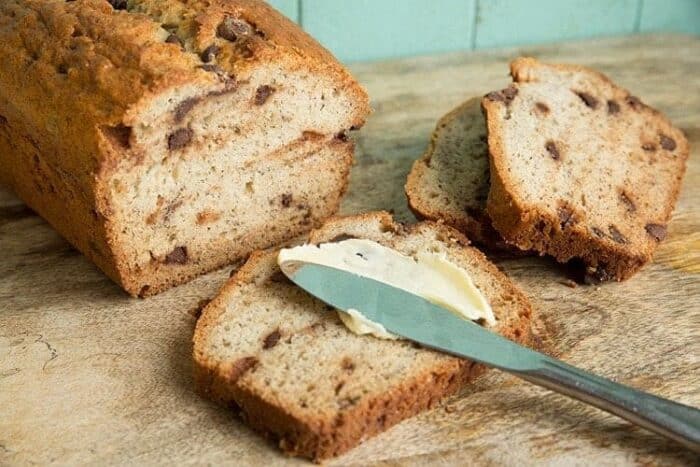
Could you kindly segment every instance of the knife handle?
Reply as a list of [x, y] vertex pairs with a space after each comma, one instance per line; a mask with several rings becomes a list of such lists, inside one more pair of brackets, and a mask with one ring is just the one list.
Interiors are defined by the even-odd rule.
[[592, 374], [557, 360], [544, 356], [538, 369], [521, 371], [507, 370], [533, 383], [578, 399], [680, 443], [695, 452], [700, 452], [700, 410], [646, 393]]

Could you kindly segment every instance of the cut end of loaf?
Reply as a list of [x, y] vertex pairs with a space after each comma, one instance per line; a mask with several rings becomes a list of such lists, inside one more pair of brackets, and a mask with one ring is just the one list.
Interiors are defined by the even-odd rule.
[[[188, 280], [200, 274], [244, 258], [252, 251], [278, 244], [308, 231], [336, 212], [347, 185], [349, 171], [353, 158], [353, 143], [334, 139], [306, 140], [301, 139], [254, 164], [231, 167], [223, 157], [216, 171], [211, 170], [211, 161], [181, 162], [158, 171], [150, 168], [143, 173], [137, 172], [130, 174], [134, 179], [123, 185], [128, 188], [120, 194], [113, 217], [124, 229], [119, 233], [122, 267], [128, 271], [123, 280], [125, 288], [133, 295], [148, 296]], [[317, 175], [312, 180], [307, 175], [312, 172]]]
[[[366, 439], [403, 420], [435, 405], [445, 396], [453, 393], [484, 370], [480, 365], [421, 348], [406, 341], [389, 341], [353, 334], [344, 327], [332, 309], [295, 286], [282, 275], [276, 263], [276, 252], [254, 254], [206, 308], [197, 325], [194, 338], [195, 381], [199, 392], [220, 403], [235, 406], [251, 426], [276, 441], [285, 452], [318, 461], [339, 455]], [[477, 250], [466, 246], [468, 242], [462, 234], [445, 226], [427, 222], [411, 226], [396, 224], [388, 213], [370, 213], [364, 215], [332, 219], [310, 234], [310, 242], [321, 243], [349, 237], [367, 238], [411, 255], [424, 248], [442, 251], [455, 262], [469, 270], [476, 284], [489, 299], [499, 321], [497, 331], [518, 342], [529, 343], [531, 308], [525, 296]]]

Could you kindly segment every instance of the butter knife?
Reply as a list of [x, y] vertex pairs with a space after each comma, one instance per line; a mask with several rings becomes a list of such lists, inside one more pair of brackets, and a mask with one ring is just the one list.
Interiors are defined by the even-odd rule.
[[342, 310], [356, 309], [372, 321], [382, 324], [387, 331], [419, 343], [427, 347], [484, 364], [510, 373], [532, 383], [569, 396], [625, 419], [632, 423], [669, 438], [700, 454], [700, 410], [643, 392], [595, 375], [515, 343], [472, 322], [459, 318], [449, 311], [409, 292], [342, 270], [311, 263], [295, 261], [284, 265], [283, 272], [297, 285], [326, 303]]

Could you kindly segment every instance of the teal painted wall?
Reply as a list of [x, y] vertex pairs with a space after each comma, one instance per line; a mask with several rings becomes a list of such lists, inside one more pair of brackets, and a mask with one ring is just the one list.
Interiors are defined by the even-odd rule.
[[269, 3], [288, 17], [296, 22], [299, 22], [300, 0], [268, 0], [268, 4]]
[[409, 56], [460, 50], [469, 50], [617, 35], [657, 31], [686, 33], [700, 35], [700, 0], [268, 0], [271, 4], [295, 21], [343, 61], [347, 62]]
[[486, 0], [479, 2], [476, 23], [476, 48], [486, 48], [520, 44], [530, 44], [607, 35], [628, 34], [634, 32], [639, 0], [543, 0], [533, 1], [511, 0]]
[[644, 0], [641, 8], [640, 23], [640, 31], [666, 31], [670, 30], [700, 35], [700, 0]]
[[301, 16], [304, 28], [328, 48], [337, 53], [341, 59], [352, 61], [404, 55], [469, 49], [472, 44], [474, 5], [475, 0], [412, 0], [390, 1], [364, 0], [339, 1], [319, 0], [302, 0]]

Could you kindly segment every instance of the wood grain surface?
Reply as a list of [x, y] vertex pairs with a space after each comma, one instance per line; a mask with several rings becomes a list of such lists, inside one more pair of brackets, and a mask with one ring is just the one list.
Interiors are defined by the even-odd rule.
[[[210, 464], [269, 465], [305, 462], [286, 458], [227, 411], [199, 398], [192, 389], [191, 371], [192, 311], [200, 300], [213, 295], [228, 275], [230, 267], [148, 300], [130, 299], [10, 193], [0, 190], [0, 465], [65, 464]], [[462, 54], [359, 65], [353, 70], [370, 92], [376, 112], [358, 138], [357, 162], [343, 211], [349, 213], [380, 208], [394, 210], [399, 219], [410, 220], [402, 188], [411, 162], [422, 154], [437, 118], [467, 98], [501, 88], [509, 81], [507, 61], [523, 53], [546, 60], [580, 63], [598, 68], [665, 113], [688, 134], [693, 149], [682, 194], [666, 242], [661, 245], [654, 263], [626, 283], [571, 288], [562, 283], [568, 270], [544, 258], [495, 259], [530, 296], [554, 351], [567, 361], [621, 382], [700, 407], [700, 44], [700, 38], [679, 36], [643, 36], [484, 53]], [[440, 465], [686, 465], [698, 460], [676, 445], [597, 410], [492, 371], [459, 396], [363, 444], [330, 464]]]

